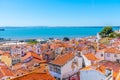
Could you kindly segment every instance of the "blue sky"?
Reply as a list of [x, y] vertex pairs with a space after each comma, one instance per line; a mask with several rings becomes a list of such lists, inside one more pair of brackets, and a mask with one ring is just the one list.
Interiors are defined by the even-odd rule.
[[0, 0], [0, 26], [102, 26], [111, 25], [113, 26], [118, 25], [116, 26], [120, 25], [120, 0]]

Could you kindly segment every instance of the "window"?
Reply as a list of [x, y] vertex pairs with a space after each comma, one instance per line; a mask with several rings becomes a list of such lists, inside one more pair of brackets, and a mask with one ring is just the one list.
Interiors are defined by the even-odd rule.
[[12, 61], [13, 63], [17, 61], [15, 60], [14, 58]]
[[50, 66], [50, 71], [52, 71], [52, 66]]
[[57, 78], [57, 80], [60, 80], [60, 78]]
[[19, 74], [16, 75], [19, 76]]
[[57, 67], [57, 71], [56, 72], [60, 74], [61, 74], [61, 71], [59, 67]]
[[55, 65], [54, 67], [54, 72], [56, 72], [57, 71], [57, 67]]
[[25, 52], [21, 51], [21, 55], [22, 54]]
[[116, 62], [119, 63], [120, 61], [120, 59], [116, 59]]
[[37, 52], [39, 53], [40, 52], [38, 48]]
[[54, 72], [61, 74], [61, 70], [60, 67], [56, 66], [55, 65], [53, 69], [50, 65], [50, 70], [53, 70], [54, 68]]
[[101, 54], [101, 57], [103, 57], [103, 54]]
[[75, 58], [73, 62], [74, 62], [74, 63], [75, 65], [77, 61], [76, 60]]
[[20, 62], [20, 59], [18, 57], [17, 62]]
[[110, 54], [107, 54], [107, 57], [110, 57]]
[[114, 56], [115, 57], [117, 57], [116, 53]]

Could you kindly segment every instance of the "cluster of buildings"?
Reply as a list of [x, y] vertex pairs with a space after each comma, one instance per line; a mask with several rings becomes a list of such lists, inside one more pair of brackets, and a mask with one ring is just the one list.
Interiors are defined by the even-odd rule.
[[120, 80], [120, 40], [119, 38], [109, 39], [109, 44], [104, 44], [100, 43], [101, 39], [97, 36], [98, 37], [88, 37], [84, 38], [72, 39], [65, 41], [58, 39], [53, 39], [43, 42], [45, 43], [32, 44], [28, 44], [24, 42], [24, 44], [10, 44], [0, 45], [0, 80]]

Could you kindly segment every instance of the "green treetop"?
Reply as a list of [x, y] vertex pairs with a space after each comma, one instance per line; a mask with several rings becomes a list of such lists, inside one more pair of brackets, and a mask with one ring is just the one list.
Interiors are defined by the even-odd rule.
[[103, 39], [104, 36], [105, 37], [109, 37], [110, 34], [113, 33], [113, 30], [111, 26], [107, 26], [103, 28], [103, 30], [99, 33]]

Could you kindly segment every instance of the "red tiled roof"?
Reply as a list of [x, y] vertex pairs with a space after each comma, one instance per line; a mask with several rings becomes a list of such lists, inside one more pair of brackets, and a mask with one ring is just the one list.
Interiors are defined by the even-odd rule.
[[58, 55], [54, 61], [50, 62], [51, 64], [55, 64], [61, 66], [65, 64], [70, 60], [73, 58], [74, 58], [74, 53], [65, 53], [67, 54]]
[[12, 79], [10, 80], [54, 80], [56, 79], [49, 74], [43, 73], [30, 73], [28, 74], [27, 74], [23, 76]]
[[22, 76], [11, 79], [12, 80], [55, 80], [55, 78], [50, 75], [48, 69], [46, 68], [47, 66], [47, 64], [43, 63], [44, 64], [40, 64], [40, 67], [36, 68], [31, 72]]
[[27, 53], [26, 54], [23, 58], [22, 56], [22, 60], [24, 60], [32, 56], [34, 58], [41, 60], [40, 56], [38, 54], [31, 51]]
[[104, 74], [105, 74], [105, 72], [106, 68], [114, 70], [113, 71], [113, 80], [118, 80], [117, 77], [119, 76], [120, 70], [120, 64], [115, 62], [107, 61], [102, 61], [96, 64], [91, 65], [81, 69], [82, 70], [92, 70], [90, 69], [94, 70], [92, 69], [99, 71]]
[[112, 48], [107, 48], [105, 51], [105, 53], [109, 53], [120, 54], [120, 50], [116, 49], [111, 47]]
[[90, 60], [100, 60], [97, 58], [96, 57], [93, 53], [86, 53], [88, 54], [84, 54], [87, 59]]
[[4, 52], [3, 55], [6, 56], [11, 57], [10, 53], [6, 52]]
[[120, 74], [120, 64], [115, 62], [107, 61], [101, 61], [101, 62], [97, 64], [104, 66], [108, 68], [111, 68], [113, 70], [113, 74], [114, 80], [116, 80], [116, 78], [118, 75], [119, 72]]
[[5, 65], [1, 65], [0, 68], [0, 78], [4, 77], [5, 76], [14, 76], [13, 72], [6, 66]]

